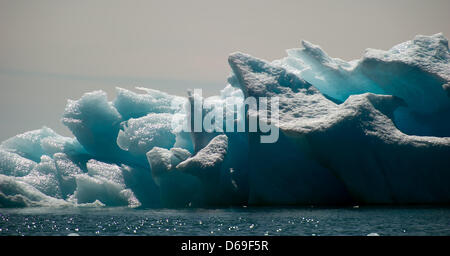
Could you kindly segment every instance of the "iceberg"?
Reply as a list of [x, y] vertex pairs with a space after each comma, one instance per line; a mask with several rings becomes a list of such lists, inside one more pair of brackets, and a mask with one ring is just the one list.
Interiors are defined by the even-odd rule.
[[217, 96], [203, 97], [198, 90], [189, 91], [186, 97], [175, 96], [160, 91], [138, 87], [139, 93], [117, 87], [117, 97], [111, 102], [104, 91], [87, 92], [79, 100], [68, 100], [61, 122], [70, 129], [74, 137], [63, 137], [47, 127], [15, 136], [0, 144], [0, 207], [68, 206], [77, 207], [95, 207], [124, 206], [133, 208], [164, 207], [218, 207], [252, 205], [348, 205], [375, 204], [450, 204], [450, 54], [447, 40], [442, 33], [430, 36], [417, 36], [386, 51], [368, 49], [360, 60], [346, 61], [328, 56], [319, 46], [303, 41], [302, 48], [288, 50], [285, 58], [269, 62], [240, 52], [232, 53], [228, 60], [232, 72], [224, 89]]

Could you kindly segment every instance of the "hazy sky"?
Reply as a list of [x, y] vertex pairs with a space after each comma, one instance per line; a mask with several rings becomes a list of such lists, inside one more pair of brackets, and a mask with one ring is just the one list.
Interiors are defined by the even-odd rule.
[[267, 1], [261, 0], [251, 1], [239, 0], [215, 1], [211, 0], [193, 1], [114, 1], [110, 0], [88, 1], [42, 1], [0, 0], [0, 141], [21, 132], [39, 128], [44, 124], [65, 135], [71, 134], [59, 122], [67, 98], [77, 99], [85, 92], [98, 89], [105, 90], [113, 100], [115, 86], [127, 88], [141, 86], [159, 89], [185, 96], [186, 88], [203, 88], [206, 95], [216, 94], [224, 87], [229, 71], [227, 57], [230, 52], [240, 51], [269, 60], [285, 57], [285, 49], [299, 47], [302, 39], [318, 44], [332, 56], [348, 60], [359, 58], [366, 48], [388, 49], [395, 44], [411, 39], [417, 34], [433, 34], [442, 31], [446, 37], [450, 37], [450, 0], [389, 0]]

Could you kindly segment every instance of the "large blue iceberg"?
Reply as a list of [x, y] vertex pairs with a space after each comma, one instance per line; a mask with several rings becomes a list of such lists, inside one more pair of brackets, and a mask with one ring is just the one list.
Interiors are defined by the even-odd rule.
[[[328, 56], [320, 47], [304, 41], [301, 48], [288, 50], [288, 56], [280, 60], [268, 62], [243, 53], [232, 53], [228, 59], [232, 72], [225, 87], [218, 96], [204, 98], [193, 90], [185, 98], [150, 89], [137, 88], [141, 93], [118, 88], [116, 100], [109, 102], [105, 91], [88, 92], [77, 100], [69, 100], [61, 121], [73, 132], [74, 138], [62, 137], [47, 127], [15, 136], [0, 144], [0, 207], [55, 206], [95, 207], [110, 206], [147, 207], [220, 207], [238, 205], [336, 205], [361, 204], [450, 204], [450, 57], [448, 41], [441, 33], [430, 36], [417, 36], [386, 51], [368, 49], [360, 60], [348, 62]], [[275, 143], [261, 143], [265, 131], [213, 130], [187, 131], [181, 127], [192, 127], [197, 112], [218, 127], [231, 120], [217, 116], [229, 104], [235, 104], [230, 125], [237, 126], [256, 120], [279, 131]], [[263, 99], [278, 98], [277, 108], [251, 109], [244, 103], [246, 98]], [[277, 115], [277, 123], [267, 117]], [[199, 99], [202, 105], [191, 104]]]

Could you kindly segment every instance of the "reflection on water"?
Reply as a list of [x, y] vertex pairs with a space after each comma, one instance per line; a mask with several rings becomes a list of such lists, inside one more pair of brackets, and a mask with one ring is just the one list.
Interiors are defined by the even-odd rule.
[[450, 208], [440, 208], [418, 207], [411, 208], [357, 207], [348, 208], [241, 208], [219, 209], [154, 209], [140, 210], [124, 208], [41, 208], [11, 209], [0, 209], [0, 235], [304, 235], [308, 236], [333, 235], [450, 235]]

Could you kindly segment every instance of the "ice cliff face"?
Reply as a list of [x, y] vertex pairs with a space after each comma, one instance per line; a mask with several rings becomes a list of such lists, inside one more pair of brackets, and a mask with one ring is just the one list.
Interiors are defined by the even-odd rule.
[[[203, 98], [195, 92], [184, 98], [153, 90], [141, 88], [145, 93], [136, 93], [118, 87], [116, 100], [109, 102], [103, 91], [86, 93], [80, 100], [68, 101], [62, 120], [76, 138], [65, 138], [46, 128], [18, 135], [3, 142], [0, 147], [0, 207], [45, 206], [66, 206], [91, 207], [105, 206], [154, 207], [190, 207], [246, 205], [327, 204], [410, 204], [450, 203], [450, 56], [447, 39], [441, 34], [430, 36], [420, 36], [385, 51], [368, 49], [361, 60], [347, 62], [329, 57], [320, 47], [304, 41], [302, 49], [289, 49], [287, 58], [269, 62], [241, 53], [230, 54], [229, 61], [232, 71], [227, 85], [218, 96]], [[235, 123], [253, 119], [279, 129], [279, 136], [275, 143], [260, 143], [261, 132], [216, 131], [188, 132], [173, 127], [173, 120], [190, 123], [197, 111], [204, 119], [232, 102], [238, 106], [233, 114]], [[242, 101], [249, 96], [257, 99], [274, 97], [278, 99], [277, 108], [253, 110], [246, 107]], [[199, 109], [187, 103], [199, 98], [203, 104]], [[267, 116], [279, 116], [276, 122], [270, 121]], [[220, 119], [213, 121], [218, 124], [226, 121]]]

